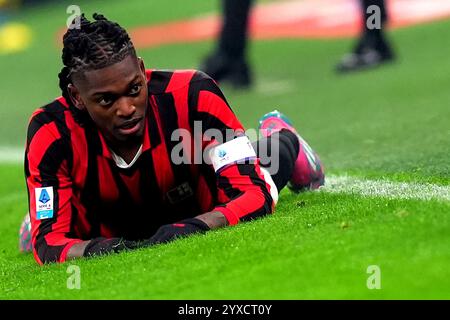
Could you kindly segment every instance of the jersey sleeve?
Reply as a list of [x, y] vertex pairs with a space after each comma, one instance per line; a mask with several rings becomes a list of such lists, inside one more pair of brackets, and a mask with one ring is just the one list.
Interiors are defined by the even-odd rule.
[[33, 114], [29, 124], [25, 157], [25, 172], [28, 191], [29, 210], [32, 232], [33, 255], [39, 264], [51, 262], [64, 262], [68, 251], [73, 244], [83, 241], [69, 237], [72, 215], [71, 201], [72, 193], [72, 183], [68, 166], [69, 158], [69, 147], [62, 134], [56, 121], [43, 111], [39, 110]]
[[[274, 208], [274, 203], [270, 193], [271, 186], [265, 181], [259, 163], [259, 158], [250, 161], [230, 163], [216, 172], [218, 203], [212, 211], [219, 211], [227, 218], [229, 225], [234, 225], [241, 221], [246, 221], [272, 213]], [[200, 121], [202, 129], [203, 150], [221, 145], [244, 135], [244, 128], [232, 110], [223, 94], [213, 79], [201, 72], [197, 72], [192, 81], [190, 92], [191, 112], [193, 121]]]

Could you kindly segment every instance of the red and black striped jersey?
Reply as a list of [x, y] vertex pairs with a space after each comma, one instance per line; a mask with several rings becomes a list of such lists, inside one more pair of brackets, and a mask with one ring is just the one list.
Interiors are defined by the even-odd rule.
[[[244, 131], [216, 83], [202, 72], [187, 70], [168, 71], [146, 70], [149, 95], [141, 155], [131, 167], [125, 169], [117, 166], [103, 136], [92, 121], [84, 121], [77, 110], [61, 97], [34, 112], [29, 123], [25, 159], [25, 172], [28, 191], [34, 256], [38, 263], [65, 261], [68, 250], [74, 243], [99, 237], [121, 237], [132, 240], [149, 238], [162, 225], [211, 211], [221, 211], [231, 225], [270, 213], [273, 209], [270, 187], [264, 180], [258, 162], [230, 165], [216, 173], [211, 165], [204, 163], [174, 163], [170, 156], [179, 143], [170, 137], [177, 128], [192, 133], [195, 122], [201, 121], [201, 135], [206, 135], [208, 129]], [[182, 141], [192, 153], [204, 151], [206, 142], [196, 151], [193, 133], [190, 141]]]

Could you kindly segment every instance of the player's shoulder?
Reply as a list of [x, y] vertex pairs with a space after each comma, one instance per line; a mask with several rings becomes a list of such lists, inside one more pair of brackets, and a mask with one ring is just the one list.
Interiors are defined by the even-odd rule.
[[67, 103], [63, 97], [58, 97], [52, 101], [34, 110], [30, 118], [30, 123], [32, 119], [33, 120], [40, 120], [38, 119], [49, 121], [55, 121], [60, 118], [65, 112], [69, 110]]
[[146, 70], [147, 80], [148, 80], [149, 94], [160, 94], [165, 93], [172, 92], [183, 89], [193, 84], [196, 84], [204, 82], [213, 82], [212, 78], [205, 73], [199, 70], [191, 69], [165, 70], [161, 69], [154, 69], [150, 70]]
[[[53, 131], [60, 131], [63, 126], [66, 129], [66, 116], [72, 116], [70, 112], [67, 104], [63, 97], [59, 97], [35, 110], [30, 117], [28, 127], [28, 141], [38, 131], [45, 126], [46, 130]], [[60, 129], [56, 129], [59, 127]]]

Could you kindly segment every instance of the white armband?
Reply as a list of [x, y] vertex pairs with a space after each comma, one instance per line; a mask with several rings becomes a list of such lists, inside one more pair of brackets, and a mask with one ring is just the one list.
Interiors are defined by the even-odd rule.
[[243, 136], [234, 139], [223, 144], [217, 146], [211, 149], [209, 153], [210, 159], [215, 171], [218, 172], [222, 168], [227, 165], [234, 163], [241, 162], [248, 160], [257, 158], [255, 151], [249, 140], [247, 136]]

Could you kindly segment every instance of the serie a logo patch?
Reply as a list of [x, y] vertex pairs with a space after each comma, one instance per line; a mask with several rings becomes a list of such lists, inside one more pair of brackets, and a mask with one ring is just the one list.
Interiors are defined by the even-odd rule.
[[51, 218], [53, 217], [53, 204], [54, 198], [53, 187], [46, 187], [42, 188], [35, 188], [36, 210], [36, 219], [39, 220]]

